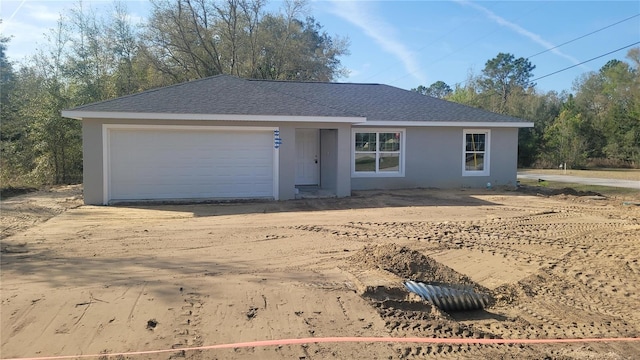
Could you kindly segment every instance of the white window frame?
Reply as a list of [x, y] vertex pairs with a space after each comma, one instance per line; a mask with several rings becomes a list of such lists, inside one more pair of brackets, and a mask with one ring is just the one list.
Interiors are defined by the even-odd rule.
[[[360, 127], [352, 129], [351, 144], [351, 173], [352, 177], [405, 177], [405, 162], [406, 154], [405, 150], [406, 146], [406, 130], [398, 128], [363, 128]], [[399, 167], [399, 171], [379, 171], [379, 170], [367, 172], [356, 172], [355, 166], [356, 150], [356, 133], [376, 133], [376, 139], [379, 139], [379, 133], [400, 133]], [[378, 166], [378, 160], [380, 153], [385, 153], [386, 151], [379, 150], [379, 145], [377, 141], [376, 146], [376, 169]]]
[[[462, 176], [490, 176], [490, 148], [491, 129], [463, 129], [462, 146]], [[483, 170], [467, 170], [466, 167], [466, 136], [469, 134], [485, 134], [485, 144]]]

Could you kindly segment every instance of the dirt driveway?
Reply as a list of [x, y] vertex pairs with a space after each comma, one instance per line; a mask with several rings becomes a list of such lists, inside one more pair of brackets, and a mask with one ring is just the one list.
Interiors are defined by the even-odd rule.
[[[615, 359], [634, 358], [640, 351], [639, 341], [525, 345], [466, 344], [454, 345], [379, 343], [317, 343], [217, 350], [179, 350], [184, 348], [259, 340], [343, 336], [366, 337], [425, 337], [486, 339], [589, 338], [624, 338], [640, 336], [640, 206], [623, 205], [621, 200], [561, 195], [549, 197], [510, 191], [472, 191], [411, 190], [388, 192], [364, 192], [347, 199], [322, 199], [256, 203], [111, 207], [75, 206], [44, 222], [31, 219], [31, 225], [22, 226], [3, 201], [1, 256], [1, 358], [7, 358], [165, 350], [170, 352], [116, 357], [131, 359], [394, 359], [434, 357], [459, 358], [502, 358]], [[420, 281], [470, 286], [494, 299], [486, 310], [447, 313], [418, 300], [403, 289], [402, 280], [409, 278]]]

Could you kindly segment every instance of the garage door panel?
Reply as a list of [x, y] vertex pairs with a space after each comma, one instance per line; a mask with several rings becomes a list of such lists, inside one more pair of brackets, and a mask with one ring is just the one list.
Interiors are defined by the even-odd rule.
[[110, 133], [110, 200], [214, 198], [239, 198], [272, 197], [274, 184], [273, 136], [271, 131], [204, 131], [200, 129], [196, 131], [184, 130], [126, 130], [112, 129]]

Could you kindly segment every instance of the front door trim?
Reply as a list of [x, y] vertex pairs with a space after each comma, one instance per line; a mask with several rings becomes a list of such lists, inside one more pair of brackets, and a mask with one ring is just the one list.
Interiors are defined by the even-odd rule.
[[296, 162], [295, 185], [320, 185], [320, 133], [319, 129], [311, 128], [299, 128], [295, 130], [296, 142]]

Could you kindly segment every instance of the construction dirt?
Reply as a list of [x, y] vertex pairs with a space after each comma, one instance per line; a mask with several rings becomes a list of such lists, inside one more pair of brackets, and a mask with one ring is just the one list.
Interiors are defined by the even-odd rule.
[[[415, 358], [526, 359], [633, 359], [640, 354], [640, 210], [638, 198], [614, 199], [591, 194], [539, 194], [534, 191], [482, 190], [418, 190], [357, 192], [351, 198], [244, 203], [167, 205], [83, 206], [78, 185], [10, 197], [1, 202], [1, 359], [95, 355], [95, 359], [397, 359]], [[469, 289], [490, 299], [486, 308], [459, 312], [438, 308], [406, 290], [402, 282], [409, 279], [438, 286]], [[329, 337], [392, 337], [395, 341], [285, 343], [278, 340]], [[496, 339], [585, 339], [570, 343], [490, 343]], [[434, 343], [400, 342], [408, 338], [471, 339], [473, 343]], [[212, 345], [259, 341], [277, 340], [270, 346], [238, 345], [225, 349], [212, 349]]]

